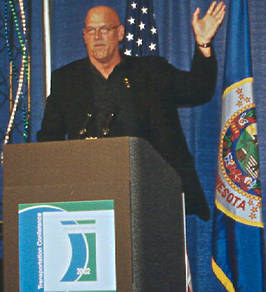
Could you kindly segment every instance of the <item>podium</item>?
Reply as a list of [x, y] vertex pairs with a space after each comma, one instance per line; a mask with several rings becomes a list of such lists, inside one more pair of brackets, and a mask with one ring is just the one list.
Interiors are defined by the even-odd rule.
[[181, 291], [186, 291], [185, 255], [184, 248], [184, 228], [180, 178], [172, 167], [167, 164], [148, 142], [138, 138], [125, 137], [121, 138], [110, 138], [91, 140], [79, 140], [22, 144], [12, 144], [4, 146], [4, 196], [3, 200], [4, 236], [4, 292], [19, 291], [19, 251], [18, 204], [87, 201], [99, 201], [112, 200], [114, 204], [115, 230], [115, 263], [116, 291], [120, 292]]

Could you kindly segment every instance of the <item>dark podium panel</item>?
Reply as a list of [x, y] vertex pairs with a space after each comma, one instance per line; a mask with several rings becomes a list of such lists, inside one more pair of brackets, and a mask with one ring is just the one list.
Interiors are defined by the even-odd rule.
[[183, 214], [180, 179], [176, 173], [148, 143], [142, 139], [125, 137], [123, 138], [109, 138], [93, 140], [78, 140], [58, 142], [36, 143], [9, 145], [4, 146], [4, 193], [3, 206], [4, 228], [4, 292], [14, 292], [19, 291], [18, 220], [18, 204], [48, 202], [114, 200], [115, 210], [116, 266], [117, 291], [121, 292], [180, 291], [186, 291], [185, 284], [185, 268]]

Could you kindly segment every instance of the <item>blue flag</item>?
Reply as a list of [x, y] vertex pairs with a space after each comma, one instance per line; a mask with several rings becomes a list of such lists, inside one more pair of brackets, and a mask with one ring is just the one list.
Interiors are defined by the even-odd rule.
[[125, 44], [124, 53], [125, 55], [136, 56], [159, 55], [158, 36], [158, 31], [155, 22], [153, 10], [152, 0], [133, 0], [128, 2], [127, 11], [125, 23]]
[[248, 9], [247, 0], [231, 0], [228, 15], [227, 40], [226, 45], [224, 85], [222, 100], [222, 111], [220, 143], [218, 153], [218, 165], [215, 198], [215, 212], [213, 236], [213, 249], [212, 268], [214, 273], [223, 285], [227, 291], [250, 291], [263, 292], [263, 233], [262, 210], [262, 198], [259, 174], [259, 160], [257, 130], [256, 111], [253, 96], [253, 80], [251, 66]]

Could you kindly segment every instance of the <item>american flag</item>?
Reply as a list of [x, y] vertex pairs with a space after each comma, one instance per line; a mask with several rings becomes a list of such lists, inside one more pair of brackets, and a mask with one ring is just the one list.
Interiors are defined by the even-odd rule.
[[159, 55], [158, 35], [158, 31], [155, 23], [155, 19], [154, 15], [153, 10], [152, 0], [129, 0], [128, 2], [126, 18], [125, 23], [125, 40], [124, 55], [135, 56]]

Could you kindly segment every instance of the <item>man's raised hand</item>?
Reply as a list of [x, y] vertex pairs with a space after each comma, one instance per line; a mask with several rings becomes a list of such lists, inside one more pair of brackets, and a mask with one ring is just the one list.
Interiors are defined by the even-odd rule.
[[205, 15], [201, 18], [199, 18], [200, 10], [200, 8], [197, 8], [193, 14], [192, 25], [194, 31], [195, 37], [196, 42], [201, 45], [202, 44], [210, 43], [216, 34], [220, 26], [224, 19], [226, 6], [225, 5], [222, 1], [218, 3], [215, 1], [213, 2], [212, 2]]

